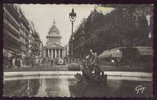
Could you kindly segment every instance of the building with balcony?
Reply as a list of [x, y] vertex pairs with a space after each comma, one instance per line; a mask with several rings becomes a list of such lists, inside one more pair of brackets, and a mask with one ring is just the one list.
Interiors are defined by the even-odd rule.
[[30, 30], [29, 24], [30, 25], [28, 20], [25, 16], [22, 10], [19, 8], [20, 18], [20, 24], [19, 22], [20, 26], [20, 32], [21, 46], [21, 54], [23, 57], [24, 59], [27, 55], [28, 57], [28, 52], [29, 46], [28, 48], [29, 42], [29, 37], [28, 39], [29, 35], [30, 33], [31, 35]]
[[[11, 67], [16, 64], [13, 64], [13, 59], [15, 59], [15, 63], [17, 59], [20, 59], [20, 66], [26, 65], [30, 62], [26, 63], [26, 58], [30, 59], [29, 58], [31, 55], [32, 51], [30, 51], [31, 46], [35, 53], [36, 52], [35, 50], [40, 48], [40, 45], [39, 45], [41, 42], [39, 36], [33, 27], [25, 16], [21, 9], [18, 5], [14, 4], [4, 4], [3, 7], [3, 37], [3, 50], [4, 66], [6, 67], [10, 66]], [[37, 44], [34, 46], [29, 44]]]
[[37, 32], [34, 26], [33, 22], [30, 21], [29, 24], [29, 30], [30, 28], [28, 36], [28, 40], [27, 51], [28, 49], [27, 53], [27, 57], [29, 60], [29, 62], [28, 63], [32, 61], [34, 62], [32, 63], [37, 63], [35, 64], [39, 63], [39, 59], [42, 59], [42, 51], [43, 47], [42, 42], [40, 39], [39, 33]]
[[21, 47], [19, 46], [21, 46], [20, 33], [20, 26], [19, 22], [20, 22], [19, 18], [19, 14], [17, 10], [18, 10], [15, 5], [5, 4], [3, 6], [3, 12], [4, 10], [3, 15], [3, 56], [4, 64], [6, 64], [6, 67], [11, 66], [12, 62], [12, 57], [17, 56], [19, 56], [21, 51]]

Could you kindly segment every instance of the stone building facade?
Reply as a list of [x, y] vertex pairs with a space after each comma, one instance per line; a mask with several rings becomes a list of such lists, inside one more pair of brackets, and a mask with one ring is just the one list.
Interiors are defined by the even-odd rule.
[[47, 40], [45, 47], [44, 45], [43, 51], [44, 55], [43, 53], [44, 58], [46, 58], [50, 60], [59, 59], [60, 58], [64, 58], [65, 56], [65, 52], [64, 48], [61, 44], [61, 40], [62, 36], [61, 38], [59, 30], [56, 26], [55, 20], [54, 22], [53, 20], [53, 24], [48, 33], [47, 38], [46, 36]]
[[[30, 25], [30, 21], [26, 18], [23, 12], [19, 6], [20, 5], [14, 4], [3, 4], [3, 65], [4, 63], [3, 67], [6, 68], [14, 68], [17, 64], [12, 62], [18, 62], [15, 60], [19, 59], [18, 60], [20, 59], [20, 62], [19, 67], [23, 67], [26, 65], [30, 64], [30, 62], [27, 62], [27, 59], [31, 59], [29, 58], [35, 56], [31, 54], [33, 54], [33, 52], [38, 52], [35, 50], [39, 49], [39, 46], [32, 46], [36, 43], [37, 44], [42, 44], [38, 35], [34, 28]], [[39, 56], [39, 54], [36, 54], [36, 56]]]

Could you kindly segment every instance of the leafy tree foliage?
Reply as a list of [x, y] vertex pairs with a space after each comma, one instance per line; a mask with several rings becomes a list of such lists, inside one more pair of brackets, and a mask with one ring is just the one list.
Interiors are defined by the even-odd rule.
[[115, 5], [111, 4], [113, 5], [103, 5], [101, 6], [107, 7], [111, 7], [115, 8], [112, 12], [105, 15], [99, 12], [95, 9], [95, 10], [91, 12], [90, 16], [84, 21], [82, 23], [76, 32], [76, 34], [80, 34], [82, 31], [82, 29], [85, 33], [84, 38], [85, 36], [86, 48], [87, 46], [89, 50], [91, 48], [93, 49], [99, 53], [103, 52], [105, 49], [116, 48], [114, 47], [125, 46], [131, 47], [134, 46], [151, 46], [152, 44], [152, 39], [150, 39], [148, 38], [148, 34], [150, 30], [146, 17], [146, 15], [150, 14], [152, 17], [152, 9], [153, 7], [154, 6], [145, 4], [141, 5], [124, 5], [126, 4], [120, 5]]

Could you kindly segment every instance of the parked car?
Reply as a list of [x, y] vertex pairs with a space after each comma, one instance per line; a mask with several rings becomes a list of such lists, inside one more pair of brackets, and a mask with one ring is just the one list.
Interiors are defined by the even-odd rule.
[[65, 59], [59, 58], [57, 62], [58, 65], [63, 65], [64, 63], [65, 65], [64, 60]]

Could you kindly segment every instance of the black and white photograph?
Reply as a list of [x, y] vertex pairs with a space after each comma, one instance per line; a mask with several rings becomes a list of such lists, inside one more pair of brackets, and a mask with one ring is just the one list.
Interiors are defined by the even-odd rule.
[[32, 4], [3, 3], [3, 78], [3, 97], [153, 97], [153, 29], [153, 20], [154, 12], [153, 14], [154, 4]]

